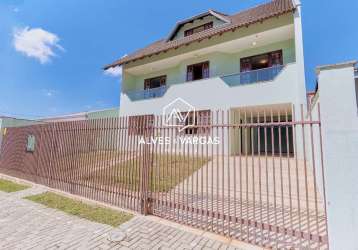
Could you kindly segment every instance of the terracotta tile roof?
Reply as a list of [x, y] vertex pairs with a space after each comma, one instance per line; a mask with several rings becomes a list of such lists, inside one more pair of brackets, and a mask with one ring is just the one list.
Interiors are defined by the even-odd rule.
[[227, 17], [231, 19], [231, 23], [226, 24], [194, 34], [193, 35], [174, 40], [168, 41], [164, 39], [157, 41], [142, 49], [136, 51], [118, 60], [111, 64], [105, 66], [104, 69], [117, 66], [152, 55], [157, 54], [186, 45], [196, 41], [200, 41], [209, 37], [250, 25], [272, 17], [282, 15], [289, 12], [292, 12], [295, 8], [291, 0], [273, 0], [273, 1], [248, 9]]

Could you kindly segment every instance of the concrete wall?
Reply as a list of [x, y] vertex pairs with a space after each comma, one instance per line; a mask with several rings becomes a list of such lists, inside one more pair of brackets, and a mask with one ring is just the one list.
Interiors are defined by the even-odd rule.
[[318, 67], [319, 98], [321, 109], [322, 131], [324, 162], [326, 177], [327, 211], [328, 215], [328, 225], [330, 249], [345, 250], [358, 249], [357, 237], [358, 233], [358, 187], [357, 183], [358, 177], [358, 115], [354, 73], [354, 62]]

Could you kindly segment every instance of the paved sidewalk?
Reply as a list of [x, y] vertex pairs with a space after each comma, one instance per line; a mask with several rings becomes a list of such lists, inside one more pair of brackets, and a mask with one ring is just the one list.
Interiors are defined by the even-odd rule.
[[60, 211], [23, 199], [22, 197], [47, 191], [45, 188], [38, 187], [34, 187], [23, 191], [8, 194], [0, 191], [0, 249], [101, 249], [244, 249], [242, 248], [236, 248], [231, 245], [212, 239], [206, 237], [202, 234], [195, 233], [195, 230], [183, 230], [181, 226], [173, 226], [168, 223], [164, 223], [152, 217], [136, 216], [128, 222], [120, 226], [120, 229], [126, 232], [126, 237], [123, 241], [115, 243], [108, 240], [108, 237], [114, 228], [110, 226], [97, 223], [66, 214]]

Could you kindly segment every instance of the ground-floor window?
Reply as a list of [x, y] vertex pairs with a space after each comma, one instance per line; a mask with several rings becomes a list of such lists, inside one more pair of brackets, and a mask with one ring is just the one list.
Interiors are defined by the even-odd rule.
[[[282, 125], [281, 121], [282, 122], [288, 121], [292, 121], [291, 116], [287, 117], [282, 117], [280, 118], [276, 116], [271, 119], [271, 116], [265, 119], [261, 117], [259, 123], [257, 118], [252, 120], [254, 124], [258, 123], [262, 125], [254, 126], [243, 127], [237, 132], [239, 132], [236, 136], [235, 140], [239, 140], [240, 148], [240, 152], [243, 154], [257, 154], [280, 155], [278, 154], [287, 155], [293, 155], [294, 151], [293, 132], [292, 126], [286, 125]], [[251, 123], [251, 119], [250, 121], [246, 121], [242, 120], [239, 122], [242, 124], [247, 123]], [[273, 125], [266, 125], [271, 124]]]
[[128, 131], [129, 135], [145, 135], [153, 125], [154, 123], [154, 115], [140, 115], [138, 116], [130, 116], [128, 119]]
[[185, 135], [206, 135], [210, 133], [211, 118], [211, 114], [210, 110], [202, 110], [194, 112], [186, 113], [181, 114], [187, 117], [186, 118], [184, 122], [185, 126], [189, 126], [183, 130], [185, 131], [183, 131]]

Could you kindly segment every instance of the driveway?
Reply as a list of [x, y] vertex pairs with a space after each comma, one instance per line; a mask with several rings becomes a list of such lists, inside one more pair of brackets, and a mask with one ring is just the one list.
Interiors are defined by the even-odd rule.
[[[294, 230], [313, 234], [315, 239], [319, 236], [326, 238], [326, 221], [322, 197], [318, 186], [317, 191], [317, 204], [316, 202], [313, 169], [309, 162], [289, 157], [251, 156], [233, 156], [231, 157], [215, 157], [207, 164], [195, 172], [174, 188], [163, 198], [165, 202], [169, 199], [176, 204], [182, 204], [190, 208], [175, 213], [175, 209], [159, 207], [158, 214], [164, 213], [165, 216], [175, 216], [181, 212], [183, 218], [189, 218], [204, 227], [216, 226], [216, 230], [220, 231], [228, 222], [214, 216], [200, 216], [188, 214], [188, 210], [209, 211], [206, 213], [219, 213], [246, 220], [250, 220], [270, 226], [274, 224], [287, 231]], [[251, 239], [247, 231], [254, 232], [255, 240], [267, 241], [271, 232], [263, 230], [256, 226], [249, 226], [248, 230], [244, 223], [230, 223], [230, 230], [239, 238]], [[283, 245], [290, 244], [291, 239], [283, 237]]]
[[12, 193], [5, 193], [0, 191], [0, 249], [102, 249], [246, 249], [248, 248], [237, 247], [239, 243], [228, 240], [217, 240], [218, 236], [210, 236], [210, 234], [193, 229], [186, 229], [179, 225], [161, 220], [152, 216], [146, 217], [138, 215], [128, 222], [118, 228], [126, 233], [126, 238], [120, 242], [112, 242], [108, 240], [108, 237], [114, 229], [113, 227], [93, 222], [70, 215], [64, 213], [24, 199], [22, 197], [47, 191], [46, 188], [36, 186], [23, 191]]

